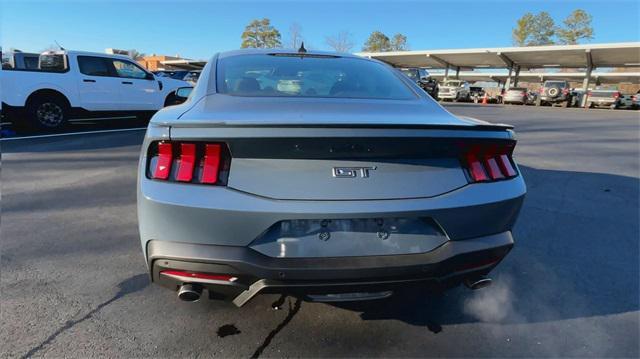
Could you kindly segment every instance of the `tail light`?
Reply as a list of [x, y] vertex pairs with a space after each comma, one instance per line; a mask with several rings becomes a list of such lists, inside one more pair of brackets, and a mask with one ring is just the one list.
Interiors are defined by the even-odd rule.
[[620, 93], [619, 92], [615, 92], [613, 95], [614, 98], [616, 99], [620, 97]]
[[476, 144], [467, 147], [461, 161], [464, 169], [467, 171], [469, 179], [471, 183], [482, 182], [489, 182], [512, 178], [518, 175], [512, 159], [512, 155], [515, 143], [507, 144]]
[[164, 141], [152, 143], [149, 147], [147, 166], [147, 177], [153, 179], [167, 181], [216, 185], [226, 185], [231, 157], [226, 144], [222, 143], [183, 142]]
[[544, 88], [540, 88], [539, 91], [540, 94], [543, 94], [544, 92]]
[[563, 95], [567, 95], [569, 93], [569, 89], [567, 88], [565, 88], [563, 90], [562, 89]]

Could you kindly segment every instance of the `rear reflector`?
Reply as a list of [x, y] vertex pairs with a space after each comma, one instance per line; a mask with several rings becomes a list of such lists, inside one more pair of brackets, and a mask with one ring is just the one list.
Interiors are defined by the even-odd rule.
[[167, 179], [169, 176], [173, 159], [173, 151], [171, 143], [158, 143], [158, 158], [153, 176], [154, 178], [159, 179]]
[[191, 143], [182, 143], [180, 147], [181, 147], [181, 153], [179, 162], [178, 173], [176, 177], [176, 181], [189, 182], [192, 180], [195, 161], [196, 153], [196, 148], [195, 144]]
[[195, 272], [184, 271], [174, 270], [164, 270], [159, 273], [166, 275], [174, 277], [180, 277], [184, 279], [197, 279], [212, 280], [233, 282], [233, 281], [237, 280], [237, 277], [229, 275], [221, 274], [214, 274]]
[[220, 160], [220, 153], [221, 153], [219, 144], [207, 144], [205, 147], [205, 153], [203, 163], [202, 176], [201, 183], [213, 184], [218, 181], [218, 176]]

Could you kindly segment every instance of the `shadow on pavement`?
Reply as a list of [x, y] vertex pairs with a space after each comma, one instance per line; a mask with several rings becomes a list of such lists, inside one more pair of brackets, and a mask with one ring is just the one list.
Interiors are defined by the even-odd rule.
[[482, 321], [496, 323], [528, 323], [610, 315], [639, 311], [639, 258], [638, 254], [639, 218], [638, 202], [640, 181], [636, 178], [604, 174], [541, 170], [521, 166], [529, 191], [514, 233], [516, 244], [513, 250], [492, 274], [495, 284], [485, 289], [471, 291], [462, 286], [443, 293], [417, 288], [406, 288], [387, 300], [333, 304], [339, 307], [358, 312], [363, 320], [395, 319], [414, 325], [425, 326], [434, 332], [440, 331], [442, 325]]

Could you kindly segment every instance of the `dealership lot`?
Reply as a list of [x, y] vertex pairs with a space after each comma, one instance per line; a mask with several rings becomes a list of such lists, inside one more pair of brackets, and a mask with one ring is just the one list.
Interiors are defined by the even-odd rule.
[[[493, 274], [494, 286], [474, 293], [462, 287], [441, 295], [412, 288], [383, 301], [331, 305], [305, 302], [271, 295], [260, 296], [241, 309], [219, 302], [182, 303], [171, 292], [149, 284], [137, 236], [135, 197], [136, 166], [143, 130], [3, 141], [1, 296], [3, 356], [161, 356], [165, 357], [204, 356], [481, 356], [614, 356], [637, 357], [639, 329], [638, 227], [640, 118], [638, 112], [460, 104], [445, 105], [452, 113], [516, 125], [519, 141], [515, 152], [529, 189], [521, 217], [515, 229], [516, 247]], [[120, 122], [102, 122], [98, 124], [74, 124], [71, 130], [134, 128], [140, 124]]]

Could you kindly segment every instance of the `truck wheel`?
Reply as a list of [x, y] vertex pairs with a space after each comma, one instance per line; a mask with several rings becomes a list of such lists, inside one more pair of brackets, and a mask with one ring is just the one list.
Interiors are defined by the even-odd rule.
[[68, 106], [65, 101], [55, 97], [43, 97], [37, 97], [29, 102], [26, 109], [29, 122], [35, 128], [43, 130], [58, 129], [63, 127], [67, 124], [69, 111]]

